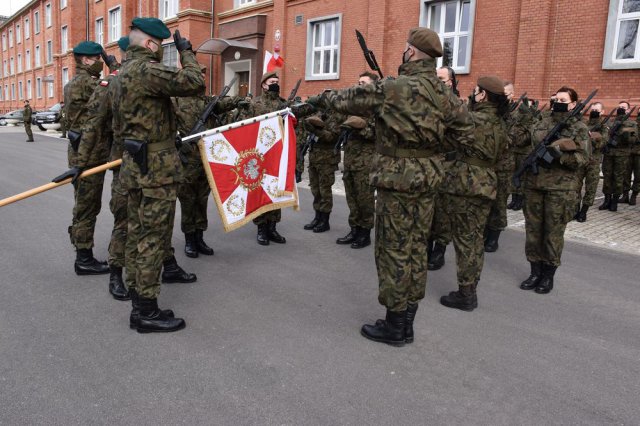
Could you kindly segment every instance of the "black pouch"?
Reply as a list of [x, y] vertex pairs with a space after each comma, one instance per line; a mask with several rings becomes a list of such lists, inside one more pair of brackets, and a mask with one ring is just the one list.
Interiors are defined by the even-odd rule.
[[140, 168], [142, 174], [146, 175], [148, 171], [147, 156], [147, 145], [145, 142], [136, 140], [124, 139], [124, 148], [132, 157], [134, 161]]
[[77, 132], [73, 130], [68, 130], [67, 133], [69, 139], [72, 147], [75, 152], [77, 152], [79, 148], [79, 146], [81, 139], [82, 134], [81, 132]]

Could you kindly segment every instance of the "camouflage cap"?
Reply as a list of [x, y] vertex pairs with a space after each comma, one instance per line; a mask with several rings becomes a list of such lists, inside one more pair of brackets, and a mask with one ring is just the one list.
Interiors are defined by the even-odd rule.
[[170, 37], [171, 33], [167, 26], [165, 25], [163, 21], [157, 18], [146, 17], [144, 18], [137, 17], [132, 20], [131, 29], [137, 29], [143, 32], [148, 35], [157, 39], [163, 40]]
[[262, 74], [261, 83], [262, 84], [267, 80], [270, 78], [279, 78], [277, 71], [273, 71]]
[[414, 27], [409, 32], [407, 42], [421, 51], [434, 58], [443, 56], [443, 48], [438, 34], [432, 30], [424, 27]]
[[91, 41], [83, 41], [76, 45], [73, 50], [73, 55], [89, 56], [93, 56], [100, 55], [103, 49], [101, 45], [95, 42]]
[[126, 51], [129, 46], [130, 42], [129, 38], [128, 36], [124, 36], [119, 39], [117, 43], [119, 47], [122, 51]]
[[496, 76], [483, 76], [478, 79], [477, 84], [480, 88], [485, 90], [494, 94], [501, 95], [505, 95], [504, 88], [504, 81]]

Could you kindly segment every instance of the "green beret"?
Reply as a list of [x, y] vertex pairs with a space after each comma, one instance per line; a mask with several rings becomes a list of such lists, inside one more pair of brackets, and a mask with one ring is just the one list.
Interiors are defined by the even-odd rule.
[[498, 95], [504, 95], [504, 85], [505, 85], [503, 80], [496, 76], [483, 76], [478, 79], [477, 85], [484, 90]]
[[261, 84], [262, 84], [267, 80], [270, 78], [279, 78], [278, 74], [276, 71], [272, 71], [263, 74], [261, 80]]
[[74, 47], [73, 52], [74, 55], [91, 56], [101, 55], [103, 49], [101, 45], [95, 42], [91, 41], [83, 41]]
[[438, 34], [432, 30], [422, 27], [414, 27], [409, 32], [407, 42], [421, 51], [434, 58], [443, 56], [442, 45]]
[[126, 51], [129, 46], [130, 42], [129, 38], [128, 36], [124, 36], [119, 39], [117, 43], [118, 43], [119, 48], [123, 51]]
[[137, 17], [132, 20], [131, 29], [137, 29], [154, 38], [162, 40], [169, 38], [171, 35], [171, 33], [167, 26], [163, 22], [163, 21], [157, 18], [143, 18]]

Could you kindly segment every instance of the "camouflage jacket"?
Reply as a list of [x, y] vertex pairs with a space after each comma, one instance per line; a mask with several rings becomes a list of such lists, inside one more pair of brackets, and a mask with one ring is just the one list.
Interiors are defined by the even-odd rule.
[[32, 108], [28, 105], [27, 104], [24, 108], [23, 113], [23, 122], [28, 123], [30, 123], [32, 118]]
[[335, 111], [328, 110], [320, 115], [325, 124], [324, 128], [320, 129], [312, 126], [305, 122], [306, 127], [309, 132], [315, 134], [318, 138], [318, 142], [313, 145], [309, 151], [309, 164], [333, 164], [337, 165], [340, 161], [340, 152], [334, 152], [335, 146], [342, 131], [341, 125], [346, 118], [343, 114], [338, 113]]
[[369, 170], [373, 156], [375, 152], [375, 120], [370, 117], [367, 120], [367, 125], [362, 129], [347, 129], [351, 131], [349, 138], [344, 146], [344, 171], [352, 171]]
[[370, 176], [371, 186], [403, 192], [436, 192], [444, 177], [444, 169], [440, 152], [447, 132], [456, 141], [465, 145], [471, 145], [473, 137], [473, 123], [464, 106], [456, 106], [447, 92], [447, 88], [436, 76], [436, 59], [424, 59], [405, 63], [399, 67], [398, 79], [379, 81], [375, 84], [353, 87], [345, 90], [329, 92], [325, 104], [345, 114], [374, 117], [376, 125], [376, 153], [373, 158]]
[[[630, 120], [624, 121], [615, 134], [611, 134], [613, 127], [619, 123], [620, 119], [617, 117], [611, 126], [608, 143], [605, 153], [606, 156], [619, 157], [629, 155], [633, 146], [638, 142], [638, 128], [636, 122]], [[614, 147], [610, 145], [612, 141], [617, 141], [617, 145]]]
[[[67, 129], [80, 133], [88, 117], [86, 108], [90, 98], [96, 87], [98, 81], [96, 77], [91, 76], [88, 71], [88, 66], [81, 64], [76, 64], [76, 75], [64, 86], [64, 93], [65, 111], [67, 119]], [[75, 167], [77, 164], [77, 154], [69, 142], [68, 151], [68, 157], [69, 167]]]
[[503, 119], [498, 115], [497, 106], [489, 103], [480, 103], [475, 106], [471, 114], [475, 127], [473, 143], [461, 143], [458, 152], [458, 157], [454, 164], [447, 170], [446, 177], [441, 192], [468, 197], [476, 197], [494, 200], [496, 196], [497, 178], [494, 169], [495, 163], [502, 155], [508, 143], [508, 137]]
[[294, 115], [299, 119], [311, 114], [315, 111], [309, 104], [295, 105], [288, 103], [286, 99], [281, 98], [278, 94], [269, 91], [265, 91], [262, 95], [251, 99], [250, 104], [247, 108], [242, 109], [239, 118], [241, 120], [266, 114], [287, 108], [287, 107], [291, 108]]
[[120, 173], [121, 182], [125, 188], [146, 188], [167, 185], [181, 181], [181, 163], [175, 148], [175, 138], [177, 130], [171, 97], [198, 95], [204, 91], [205, 85], [194, 53], [188, 49], [180, 53], [182, 69], [177, 69], [157, 62], [154, 54], [151, 50], [138, 46], [130, 46], [127, 52], [127, 60], [121, 69], [117, 79], [113, 80], [114, 89], [113, 106], [114, 120], [118, 121], [121, 140], [135, 140], [145, 142], [149, 148], [147, 158], [148, 172], [143, 175], [127, 150], [123, 154], [123, 162]]
[[589, 144], [587, 148], [587, 151], [589, 155], [589, 164], [600, 164], [602, 161], [602, 152], [607, 143], [610, 128], [602, 124], [603, 120], [602, 118], [598, 118], [592, 119], [590, 118], [585, 122], [590, 132]]
[[[576, 144], [578, 148], [575, 152], [562, 152], [560, 157], [554, 160], [548, 168], [539, 167], [539, 174], [535, 175], [529, 170], [524, 174], [524, 188], [548, 191], [577, 191], [579, 187], [580, 171], [588, 162], [588, 154], [587, 149], [589, 138], [587, 125], [577, 119], [572, 119], [566, 128], [560, 132], [560, 138], [571, 138]], [[548, 117], [544, 118], [533, 126], [532, 131], [533, 144], [537, 146], [557, 123], [557, 122], [565, 117], [567, 113], [553, 113]]]
[[529, 154], [533, 147], [530, 132], [533, 125], [539, 121], [535, 114], [526, 105], [518, 108], [510, 114], [508, 121], [508, 131], [509, 133], [511, 150], [514, 155], [525, 156]]

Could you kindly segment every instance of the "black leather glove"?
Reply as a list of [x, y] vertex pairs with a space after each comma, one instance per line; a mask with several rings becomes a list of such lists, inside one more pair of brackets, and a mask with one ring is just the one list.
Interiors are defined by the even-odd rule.
[[107, 55], [105, 51], [103, 50], [102, 49], [101, 56], [104, 62], [108, 67], [111, 70], [114, 65], [117, 65], [117, 60], [115, 56], [113, 55]]
[[72, 179], [71, 183], [75, 185], [75, 184], [83, 170], [83, 168], [77, 167], [73, 167], [62, 174], [52, 179], [52, 182], [57, 183], [58, 183], [67, 179], [71, 177]]
[[238, 107], [236, 108], [244, 109], [248, 108], [251, 104], [250, 102], [245, 100], [240, 100], [242, 101], [238, 101], [236, 105]]
[[183, 37], [181, 37], [179, 30], [175, 30], [174, 35], [174, 40], [176, 48], [179, 52], [181, 52], [185, 50], [192, 50], [192, 46], [189, 40]]

